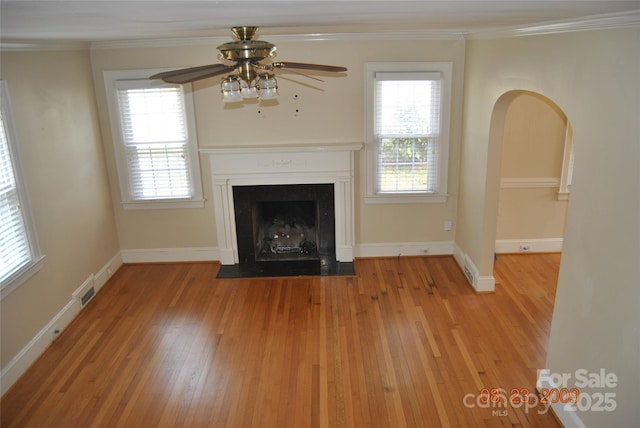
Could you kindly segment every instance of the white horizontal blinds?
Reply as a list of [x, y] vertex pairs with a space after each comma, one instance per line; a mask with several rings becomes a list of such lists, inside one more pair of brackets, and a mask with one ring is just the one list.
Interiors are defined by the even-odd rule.
[[151, 87], [147, 81], [132, 80], [116, 82], [122, 134], [128, 167], [130, 196], [134, 200], [185, 198], [193, 197], [193, 189], [189, 168], [188, 135], [183, 91], [180, 85], [167, 85], [159, 87]]
[[31, 258], [31, 250], [20, 203], [15, 172], [11, 156], [5, 120], [4, 112], [0, 111], [0, 165], [0, 282], [30, 262]]
[[429, 193], [438, 191], [438, 164], [440, 143], [441, 103], [441, 74], [436, 72], [408, 72], [404, 73], [375, 73], [375, 132], [377, 148], [377, 193]]

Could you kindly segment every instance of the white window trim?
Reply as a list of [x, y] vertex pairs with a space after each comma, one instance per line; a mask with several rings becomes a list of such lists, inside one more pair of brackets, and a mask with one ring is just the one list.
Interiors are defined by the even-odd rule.
[[572, 180], [573, 170], [574, 144], [574, 140], [573, 129], [567, 119], [564, 147], [562, 168], [557, 198], [560, 200], [568, 200], [570, 196], [570, 189]]
[[[365, 80], [366, 84], [365, 93], [365, 167], [363, 167], [366, 192], [364, 199], [365, 203], [374, 204], [419, 203], [442, 203], [447, 201], [448, 158], [450, 139], [451, 92], [452, 78], [452, 62], [373, 62], [365, 64]], [[439, 72], [443, 75], [441, 100], [442, 106], [439, 163], [439, 193], [386, 193], [382, 194], [376, 192], [376, 170], [377, 166], [376, 151], [376, 141], [374, 133], [374, 104], [375, 74], [382, 72]]]
[[23, 266], [4, 279], [0, 285], [0, 301], [24, 283], [42, 268], [45, 256], [41, 254], [33, 219], [30, 203], [26, 189], [24, 177], [22, 171], [13, 122], [9, 99], [8, 86], [5, 80], [0, 80], [0, 107], [3, 113], [3, 120], [14, 171], [16, 178], [16, 184], [26, 230], [27, 237], [31, 251], [31, 260]]
[[[116, 165], [120, 187], [121, 203], [125, 210], [196, 208], [204, 208], [204, 201], [195, 120], [195, 116], [192, 89], [190, 84], [183, 85], [184, 91], [187, 126], [189, 137], [188, 149], [191, 161], [190, 170], [193, 187], [193, 196], [189, 198], [141, 200], [135, 200], [130, 197], [128, 189], [129, 172], [127, 167], [126, 156], [122, 139], [122, 134], [116, 88], [116, 81], [121, 80], [146, 79], [153, 74], [176, 69], [172, 68], [164, 69], [147, 69], [104, 71], [104, 78]], [[159, 85], [164, 84], [160, 80]]]

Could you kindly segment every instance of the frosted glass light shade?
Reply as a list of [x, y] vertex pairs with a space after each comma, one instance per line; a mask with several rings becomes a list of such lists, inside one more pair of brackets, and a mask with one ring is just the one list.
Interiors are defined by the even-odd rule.
[[258, 97], [258, 92], [255, 86], [255, 80], [249, 83], [243, 80], [240, 81], [242, 99], [243, 98], [246, 99], [253, 99]]
[[277, 81], [274, 75], [270, 74], [262, 74], [257, 78], [256, 85], [258, 92], [259, 98], [263, 100], [274, 99], [278, 98], [277, 87]]
[[240, 82], [237, 76], [229, 76], [221, 81], [221, 90], [223, 98], [223, 102], [225, 103], [242, 101], [241, 88]]

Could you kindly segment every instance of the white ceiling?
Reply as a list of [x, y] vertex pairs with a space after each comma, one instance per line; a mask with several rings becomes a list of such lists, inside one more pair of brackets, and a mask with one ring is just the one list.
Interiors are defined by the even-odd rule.
[[14, 41], [84, 43], [126, 40], [193, 37], [229, 36], [228, 27], [236, 25], [256, 25], [261, 27], [260, 35], [281, 34], [293, 34], [419, 31], [464, 34], [532, 27], [541, 24], [561, 24], [595, 17], [599, 19], [632, 15], [637, 24], [640, 1], [632, 0], [617, 1], [577, 0], [564, 1], [538, 0], [467, 1], [461, 0], [437, 1], [422, 0], [404, 1], [342, 1], [320, 0], [274, 1], [269, 0], [255, 1], [224, 0], [220, 1], [197, 1], [185, 0], [171, 1], [135, 0], [121, 1], [86, 0], [82, 1], [52, 0], [0, 0], [0, 33], [3, 43]]

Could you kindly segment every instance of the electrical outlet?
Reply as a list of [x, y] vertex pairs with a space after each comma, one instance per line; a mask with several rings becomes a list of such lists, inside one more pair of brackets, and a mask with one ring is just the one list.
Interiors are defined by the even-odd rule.
[[446, 220], [444, 223], [444, 230], [447, 231], [451, 231], [453, 225], [451, 220]]
[[524, 245], [520, 245], [520, 252], [530, 252], [531, 250], [531, 245], [527, 244], [522, 244]]
[[61, 331], [58, 327], [55, 327], [50, 331], [52, 340], [54, 340], [60, 335]]

